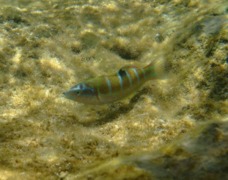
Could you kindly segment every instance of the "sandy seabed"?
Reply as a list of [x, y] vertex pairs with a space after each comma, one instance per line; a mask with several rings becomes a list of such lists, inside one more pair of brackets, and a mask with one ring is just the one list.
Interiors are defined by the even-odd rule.
[[[0, 145], [0, 180], [11, 179], [225, 179], [228, 175], [228, 24], [228, 3], [224, 0], [211, 1], [189, 0], [162, 0], [158, 1], [142, 0], [118, 0], [114, 1], [96, 0], [66, 0], [34, 1], [28, 0], [8, 1], [0, 0]], [[85, 79], [101, 75], [115, 73], [122, 67], [128, 65], [145, 66], [152, 61], [158, 61], [164, 59], [170, 64], [169, 73], [165, 79], [148, 82], [133, 95], [121, 101], [101, 106], [84, 105], [65, 99], [61, 94], [77, 83]]]

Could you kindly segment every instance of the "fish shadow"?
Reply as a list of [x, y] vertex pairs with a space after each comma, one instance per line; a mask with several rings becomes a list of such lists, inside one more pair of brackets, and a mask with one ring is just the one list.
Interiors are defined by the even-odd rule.
[[99, 116], [99, 117], [92, 120], [93, 121], [85, 122], [81, 122], [82, 125], [87, 127], [100, 126], [113, 121], [119, 117], [121, 115], [122, 115], [126, 114], [132, 110], [137, 102], [141, 100], [141, 96], [144, 94], [146, 94], [150, 91], [149, 90], [148, 88], [144, 88], [141, 90], [135, 95], [130, 99], [129, 103], [125, 104], [122, 104], [118, 102], [113, 104], [109, 105], [109, 107], [108, 111], [99, 111], [97, 112]]

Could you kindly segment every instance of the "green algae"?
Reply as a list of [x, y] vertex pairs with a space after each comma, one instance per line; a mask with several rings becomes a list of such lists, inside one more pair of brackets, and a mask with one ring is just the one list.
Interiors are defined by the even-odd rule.
[[[4, 179], [16, 178], [21, 179], [116, 179], [163, 179], [195, 177], [218, 179], [225, 176], [227, 150], [227, 64], [225, 60], [227, 56], [227, 6], [226, 2], [214, 1], [207, 4], [200, 1], [89, 1], [58, 1], [1, 1], [0, 20], [1, 31], [0, 38], [0, 142], [0, 176]], [[132, 64], [142, 66], [149, 64], [153, 60], [164, 59], [170, 62], [169, 77], [161, 81], [149, 82], [132, 97], [120, 102], [100, 107], [87, 106], [65, 100], [60, 94], [77, 82], [94, 76], [116, 72], [122, 66]], [[157, 34], [162, 35], [162, 40], [157, 41]]]

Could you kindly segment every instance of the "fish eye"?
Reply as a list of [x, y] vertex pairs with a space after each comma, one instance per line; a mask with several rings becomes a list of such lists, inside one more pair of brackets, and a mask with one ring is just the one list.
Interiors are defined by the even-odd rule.
[[83, 87], [83, 84], [80, 84], [78, 85], [79, 89], [83, 89], [84, 85]]
[[94, 89], [88, 86], [84, 83], [81, 83], [77, 85], [72, 88], [72, 91], [73, 89], [75, 95], [78, 96], [86, 96], [90, 95], [94, 93]]

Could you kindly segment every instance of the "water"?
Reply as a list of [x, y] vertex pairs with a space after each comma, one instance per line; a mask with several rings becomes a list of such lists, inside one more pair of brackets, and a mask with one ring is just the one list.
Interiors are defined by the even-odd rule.
[[[228, 93], [227, 46], [228, 33], [227, 22], [227, 13], [228, 5], [225, 1], [125, 1], [121, 0], [113, 1], [60, 1], [56, 0], [48, 1], [0, 1], [0, 88], [0, 179], [84, 179], [88, 178], [109, 179], [141, 179], [186, 177], [189, 173], [195, 177], [205, 178], [209, 175], [216, 179], [226, 176], [226, 171], [219, 171], [227, 166], [226, 157], [227, 125]], [[163, 80], [149, 82], [133, 95], [125, 100], [115, 103], [98, 107], [85, 105], [70, 101], [61, 96], [63, 92], [76, 83], [88, 78], [106, 74], [114, 73], [123, 66], [128, 65], [144, 66], [155, 60], [165, 59], [170, 62], [170, 72], [169, 77]], [[195, 168], [203, 165], [205, 171]]]

